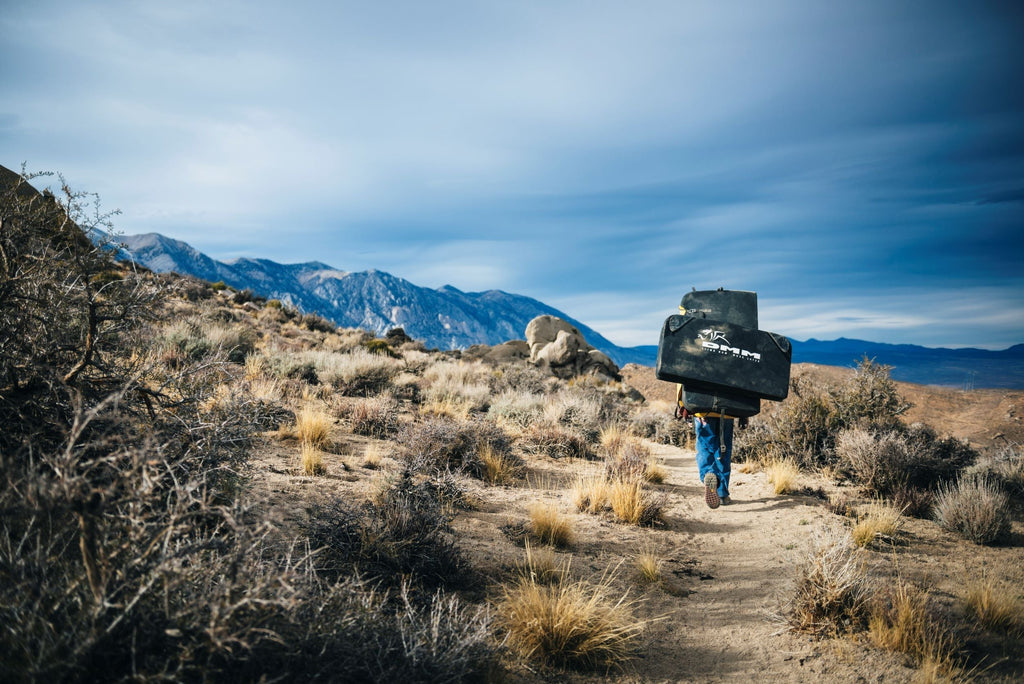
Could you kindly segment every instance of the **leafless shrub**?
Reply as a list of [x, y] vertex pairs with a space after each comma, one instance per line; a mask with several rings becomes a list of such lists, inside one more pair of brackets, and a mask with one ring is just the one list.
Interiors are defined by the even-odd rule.
[[671, 408], [665, 409], [652, 408], [644, 404], [628, 417], [628, 426], [637, 435], [651, 440], [658, 443], [684, 447], [688, 446], [692, 433], [692, 429], [685, 421], [674, 418]]
[[954, 484], [940, 487], [936, 500], [933, 514], [934, 518], [944, 529], [958, 534], [978, 544], [988, 544], [994, 542], [1009, 531], [1010, 523], [1007, 495], [992, 481], [983, 477], [962, 477]]
[[838, 434], [844, 429], [859, 426], [879, 432], [899, 427], [899, 417], [911, 407], [899, 394], [895, 384], [889, 376], [890, 368], [865, 358], [859, 362], [855, 373], [849, 380], [836, 386], [811, 386], [799, 375], [793, 375], [790, 396], [778, 409], [765, 413], [746, 430], [738, 434], [734, 446], [736, 459], [765, 461], [782, 458], [795, 459], [801, 467], [815, 467], [831, 465], [835, 460], [834, 448]]
[[489, 448], [492, 454], [518, 462], [512, 453], [509, 438], [501, 428], [485, 420], [457, 421], [438, 418], [431, 418], [420, 423], [408, 424], [399, 433], [397, 439], [403, 450], [405, 460], [416, 470], [426, 472], [453, 471], [464, 471], [477, 477], [482, 477], [485, 470], [480, 458], [483, 449]]
[[349, 417], [352, 422], [352, 431], [356, 434], [383, 439], [393, 435], [398, 428], [398, 403], [392, 395], [385, 393], [374, 397], [360, 400], [352, 406], [349, 412]]
[[810, 633], [819, 636], [843, 634], [863, 628], [867, 624], [870, 594], [866, 574], [857, 557], [854, 545], [848, 534], [829, 531], [819, 538], [810, 556], [799, 568], [795, 594], [786, 614], [789, 625], [794, 631]]
[[329, 579], [339, 579], [357, 572], [366, 579], [397, 588], [405, 576], [422, 586], [460, 586], [467, 581], [468, 566], [455, 544], [450, 524], [451, 518], [436, 489], [428, 482], [418, 480], [407, 470], [390, 480], [374, 500], [358, 507], [340, 497], [317, 503], [310, 509], [305, 528], [311, 546], [318, 550], [313, 560], [319, 572]]
[[605, 460], [606, 477], [610, 480], [634, 480], [639, 481], [644, 479], [652, 460], [651, 450], [634, 437], [628, 437], [619, 443], [617, 447], [609, 452]]
[[532, 425], [519, 437], [518, 442], [523, 450], [529, 453], [546, 455], [555, 458], [594, 458], [596, 454], [590, 442], [575, 430], [558, 425], [551, 425], [542, 423]]
[[985, 477], [999, 484], [1002, 489], [1013, 499], [1019, 501], [1024, 500], [1024, 450], [1018, 443], [1011, 443], [1003, 446], [997, 450], [982, 457], [972, 466], [965, 470], [965, 475], [969, 477]]

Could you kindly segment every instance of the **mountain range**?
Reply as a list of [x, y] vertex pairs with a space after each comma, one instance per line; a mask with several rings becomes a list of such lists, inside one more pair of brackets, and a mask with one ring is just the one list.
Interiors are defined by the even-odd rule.
[[[621, 365], [632, 363], [654, 366], [658, 346], [620, 347], [581, 322], [538, 300], [497, 290], [469, 293], [448, 285], [435, 289], [425, 288], [380, 270], [347, 272], [322, 263], [281, 264], [270, 260], [241, 258], [228, 262], [216, 261], [186, 243], [155, 233], [117, 237], [123, 248], [121, 258], [128, 258], [156, 272], [174, 272], [228, 285], [280, 300], [305, 312], [319, 314], [340, 326], [366, 329], [380, 335], [392, 328], [401, 327], [412, 337], [439, 349], [466, 348], [475, 344], [493, 345], [524, 337], [527, 324], [537, 315], [548, 314], [567, 320], [582, 332], [588, 342]], [[832, 341], [793, 341], [793, 362], [849, 367], [865, 356], [892, 367], [892, 378], [909, 382], [972, 388], [1024, 388], [1024, 343], [1002, 350], [928, 348], [915, 345], [895, 345], [842, 338]], [[652, 331], [655, 341], [659, 331]]]

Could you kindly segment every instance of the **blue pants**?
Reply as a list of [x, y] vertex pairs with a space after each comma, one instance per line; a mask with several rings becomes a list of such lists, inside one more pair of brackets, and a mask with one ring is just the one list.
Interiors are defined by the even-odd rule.
[[[707, 472], [713, 472], [717, 475], [718, 483], [717, 493], [721, 497], [729, 496], [729, 479], [731, 471], [731, 460], [733, 429], [733, 419], [722, 419], [714, 417], [702, 418], [696, 415], [693, 421], [696, 437], [696, 458], [702, 483]], [[724, 440], [719, 437], [719, 426], [724, 423]], [[722, 441], [725, 445], [724, 453], [720, 453]]]

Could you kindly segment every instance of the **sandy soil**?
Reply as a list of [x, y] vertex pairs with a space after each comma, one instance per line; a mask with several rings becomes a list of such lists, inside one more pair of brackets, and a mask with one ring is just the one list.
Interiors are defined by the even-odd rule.
[[[819, 640], [788, 632], [779, 618], [792, 594], [798, 566], [805, 561], [814, 542], [827, 528], [852, 524], [850, 520], [831, 513], [822, 494], [857, 495], [818, 476], [803, 475], [804, 495], [774, 495], [763, 473], [733, 470], [733, 504], [711, 510], [705, 506], [693, 451], [649, 443], [669, 477], [654, 489], [665, 497], [665, 524], [646, 529], [617, 522], [610, 513], [596, 516], [575, 511], [570, 490], [577, 475], [599, 467], [596, 463], [528, 456], [529, 473], [517, 486], [492, 487], [470, 478], [463, 480], [476, 509], [459, 513], [454, 522], [459, 544], [483, 579], [483, 585], [465, 594], [469, 601], [495, 600], [524, 557], [523, 542], [507, 532], [526, 524], [530, 503], [552, 501], [572, 522], [576, 538], [570, 549], [558, 551], [576, 577], [597, 580], [611, 573], [613, 587], [631, 597], [638, 620], [649, 620], [635, 659], [618, 672], [576, 673], [519, 662], [509, 663], [508, 682], [666, 682], [767, 681], [910, 682], [917, 673], [905, 657], [870, 647], [865, 637]], [[891, 583], [897, 574], [929, 590], [932, 599], [955, 617], [964, 615], [961, 600], [967, 580], [984, 575], [996, 578], [1007, 591], [1024, 601], [1024, 526], [1018, 518], [1007, 545], [981, 548], [943, 531], [930, 521], [909, 520], [898, 545], [864, 551], [864, 566], [883, 583]], [[306, 503], [326, 493], [338, 493], [356, 500], [367, 496], [398, 463], [387, 458], [381, 471], [362, 466], [364, 450], [375, 440], [354, 436], [341, 420], [334, 429], [335, 453], [326, 454], [327, 477], [299, 476], [299, 444], [270, 434], [257, 459], [257, 482], [285, 528], [302, 519]], [[952, 402], [960, 415], [990, 416], [993, 422], [982, 419], [941, 422], [978, 445], [998, 442], [995, 433], [1018, 435], [1021, 393], [957, 392], [910, 387], [921, 420], [946, 415]], [[1021, 681], [1024, 677], [1024, 642], [974, 633], [964, 645], [990, 654], [978, 674], [978, 681]], [[653, 379], [653, 370], [627, 366], [626, 380], [651, 399], [672, 399], [672, 386]], [[660, 582], [648, 586], [639, 580], [632, 562], [640, 549], [653, 549], [663, 562]], [[845, 372], [842, 368], [810, 372]]]

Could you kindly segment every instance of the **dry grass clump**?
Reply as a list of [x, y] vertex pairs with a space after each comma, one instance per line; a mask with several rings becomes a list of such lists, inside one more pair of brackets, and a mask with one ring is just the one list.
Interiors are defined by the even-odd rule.
[[346, 396], [370, 396], [381, 392], [388, 388], [401, 369], [400, 361], [383, 354], [374, 353], [360, 346], [346, 353], [334, 353], [322, 350], [305, 351], [297, 355], [296, 361], [311, 365], [315, 371], [315, 377], [321, 382], [332, 386], [340, 393]]
[[867, 547], [877, 540], [895, 542], [903, 525], [904, 521], [902, 510], [883, 500], [875, 500], [869, 505], [865, 514], [859, 518], [852, 531], [852, 537], [856, 545], [860, 547]]
[[378, 470], [383, 467], [386, 454], [384, 449], [380, 443], [371, 443], [366, 446], [363, 457], [363, 467], [372, 470]]
[[490, 444], [482, 444], [478, 449], [479, 470], [481, 479], [492, 485], [506, 485], [514, 483], [520, 479], [525, 469], [522, 459], [510, 452], [497, 450]]
[[869, 594], [867, 576], [856, 554], [856, 550], [849, 535], [831, 530], [819, 537], [809, 557], [799, 568], [795, 593], [786, 615], [789, 625], [794, 631], [810, 633], [819, 636], [833, 636], [854, 631], [865, 625], [869, 614]]
[[989, 630], [1018, 635], [1024, 634], [1024, 605], [1005, 588], [998, 586], [993, 579], [982, 579], [969, 583], [963, 602], [968, 612], [976, 617], [979, 623]]
[[611, 480], [621, 479], [628, 480], [642, 480], [646, 478], [648, 468], [652, 460], [651, 450], [637, 438], [630, 436], [622, 436], [613, 443], [614, 450], [610, 449], [605, 461], [606, 476]]
[[933, 516], [936, 522], [946, 530], [956, 533], [977, 544], [988, 544], [994, 542], [1009, 531], [1010, 524], [1009, 503], [1007, 495], [994, 483], [986, 477], [961, 477], [954, 485], [940, 487], [934, 507]]
[[654, 484], [659, 484], [664, 483], [668, 475], [666, 470], [660, 463], [655, 461], [652, 458], [647, 467], [644, 477], [647, 482]]
[[322, 475], [326, 473], [326, 468], [323, 462], [323, 453], [315, 446], [307, 442], [303, 441], [301, 445], [301, 470], [305, 475], [314, 476]]
[[961, 664], [956, 655], [955, 638], [949, 628], [930, 607], [927, 593], [898, 579], [895, 586], [874, 600], [867, 632], [872, 643], [879, 647], [907, 654], [924, 670], [940, 674], [946, 677], [954, 677], [962, 672]]
[[644, 489], [642, 481], [634, 479], [628, 480], [618, 479], [611, 481], [609, 488], [609, 501], [613, 512], [621, 520], [629, 524], [645, 526], [652, 525], [662, 521], [666, 498], [658, 497]]
[[308, 406], [297, 412], [294, 428], [294, 433], [303, 444], [307, 444], [316, 449], [325, 449], [330, 443], [330, 433], [333, 423], [331, 415]]
[[582, 474], [577, 477], [572, 489], [572, 499], [575, 506], [578, 510], [592, 514], [596, 514], [609, 508], [610, 494], [610, 483], [604, 474], [595, 473], [587, 475]]
[[597, 584], [571, 580], [564, 576], [557, 581], [546, 583], [524, 577], [507, 590], [497, 605], [499, 625], [506, 634], [508, 646], [522, 657], [540, 662], [579, 669], [613, 668], [621, 665], [633, 657], [639, 645], [639, 638], [647, 622], [635, 617], [633, 610], [635, 603], [625, 593], [617, 597], [607, 577]]
[[663, 559], [658, 555], [654, 549], [649, 546], [640, 550], [634, 557], [633, 561], [640, 581], [645, 584], [652, 584], [660, 581]]
[[384, 439], [395, 433], [398, 427], [398, 413], [399, 405], [396, 399], [387, 392], [376, 396], [359, 400], [349, 409], [349, 417], [352, 423], [352, 432], [355, 434]]
[[778, 495], [790, 493], [796, 490], [796, 484], [800, 474], [799, 467], [794, 460], [777, 458], [772, 460], [765, 464], [763, 468], [769, 482], [772, 486], [775, 494]]
[[587, 439], [577, 431], [567, 427], [545, 423], [532, 425], [519, 436], [518, 442], [523, 451], [534, 454], [541, 454], [558, 459], [562, 458], [571, 459], [579, 458], [588, 459], [595, 457], [595, 453]]
[[635, 410], [627, 419], [628, 428], [632, 433], [657, 443], [671, 445], [686, 448], [689, 444], [693, 430], [685, 421], [674, 418], [674, 405], [663, 402], [652, 402], [652, 405], [645, 404]]
[[499, 422], [506, 424], [518, 430], [522, 430], [536, 423], [543, 414], [546, 401], [543, 396], [520, 390], [506, 389], [491, 400], [488, 410], [488, 415]]
[[526, 539], [524, 558], [515, 564], [515, 570], [519, 579], [530, 582], [544, 584], [550, 584], [562, 582], [569, 579], [570, 560], [567, 558], [564, 563], [559, 562], [557, 554], [549, 547], [535, 547]]
[[571, 521], [562, 515], [555, 504], [538, 502], [531, 505], [528, 510], [531, 532], [533, 537], [542, 543], [561, 548], [566, 548], [572, 545], [575, 537]]

